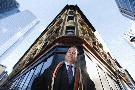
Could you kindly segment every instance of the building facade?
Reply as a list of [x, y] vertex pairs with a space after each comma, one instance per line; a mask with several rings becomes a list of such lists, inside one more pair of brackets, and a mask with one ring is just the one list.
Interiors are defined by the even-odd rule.
[[94, 34], [96, 30], [94, 28], [83, 13], [79, 8], [77, 5], [66, 5], [64, 8], [55, 18], [42, 33], [26, 52], [16, 64], [13, 69], [12, 73], [9, 76], [6, 81], [2, 83], [0, 87], [3, 90], [31, 90], [31, 86], [33, 82], [34, 79], [42, 74], [43, 74], [44, 70], [48, 68], [53, 66], [59, 62], [64, 60], [64, 57], [69, 47], [74, 45], [78, 47], [79, 51], [79, 55], [81, 68], [87, 68], [87, 71], [91, 79], [95, 84], [96, 90], [133, 90], [134, 88], [134, 81], [128, 73], [127, 75], [125, 71], [120, 65], [115, 58], [114, 60], [108, 51], [106, 52], [103, 45]]
[[116, 2], [120, 11], [122, 14], [123, 15], [133, 20], [135, 20], [135, 0], [116, 0]]
[[19, 2], [18, 4], [16, 0], [0, 0], [0, 19], [4, 18], [11, 15], [19, 12], [19, 8], [18, 10], [19, 6]]
[[9, 49], [14, 46], [15, 46], [15, 44], [19, 42], [21, 37], [22, 39], [24, 35], [25, 37], [25, 34], [29, 32], [31, 29], [32, 28], [36, 25], [37, 25], [39, 21], [35, 15], [29, 11], [27, 10], [24, 11], [20, 12], [8, 17], [1, 20], [0, 21], [0, 30], [1, 28], [0, 35], [1, 33], [0, 38], [1, 38], [0, 41], [0, 59], [4, 54], [4, 53], [8, 52], [8, 48]]
[[0, 64], [0, 75], [5, 71], [6, 67], [6, 66]]
[[6, 80], [6, 78], [8, 75], [6, 70], [5, 72], [6, 66], [0, 64], [0, 84], [5, 78]]

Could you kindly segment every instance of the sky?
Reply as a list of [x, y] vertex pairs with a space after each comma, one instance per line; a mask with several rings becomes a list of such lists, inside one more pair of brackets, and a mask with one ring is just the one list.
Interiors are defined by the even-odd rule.
[[116, 3], [115, 0], [16, 0], [19, 2], [20, 6], [20, 11], [28, 10], [32, 12], [40, 21], [40, 23], [31, 31], [27, 37], [23, 37], [20, 43], [15, 47], [13, 47], [10, 51], [13, 53], [11, 54], [5, 54], [6, 57], [0, 58], [1, 61], [0, 62], [1, 63], [7, 66], [7, 70], [10, 72], [11, 72], [13, 66], [19, 59], [30, 46], [40, 34], [51, 22], [56, 16], [65, 6], [65, 5], [70, 4], [76, 5], [77, 4], [78, 6], [88, 19], [102, 38], [109, 49], [112, 56], [117, 59], [117, 60], [123, 68], [128, 70], [131, 75], [134, 79], [135, 81], [135, 73], [133, 70], [135, 66], [134, 57], [135, 59], [135, 49], [129, 44], [128, 43], [123, 37], [125, 32], [129, 31], [130, 28], [134, 26], [132, 26], [133, 24], [135, 22], [125, 17], [120, 13]]

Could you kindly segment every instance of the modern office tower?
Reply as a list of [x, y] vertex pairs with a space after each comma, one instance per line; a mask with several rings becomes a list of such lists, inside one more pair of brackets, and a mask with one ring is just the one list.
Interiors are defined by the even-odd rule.
[[0, 19], [4, 18], [11, 15], [15, 13], [18, 13], [19, 11], [18, 7], [19, 9], [19, 3], [16, 2], [16, 0], [0, 0]]
[[135, 20], [135, 0], [116, 0], [116, 2], [120, 11], [122, 14], [123, 15], [133, 20]]
[[92, 25], [77, 5], [66, 5], [64, 8], [55, 18], [42, 33], [26, 52], [16, 64], [13, 69], [12, 73], [11, 73], [6, 81], [1, 85], [1, 89], [12, 90], [31, 90], [31, 86], [33, 82], [34, 79], [42, 74], [43, 74], [44, 70], [48, 68], [48, 67], [52, 67], [56, 65], [58, 62], [63, 61], [68, 48], [74, 45], [79, 48], [78, 49], [79, 53], [79, 57], [81, 69], [87, 68], [87, 71], [91, 79], [94, 83], [96, 88], [96, 90], [133, 90], [134, 86], [134, 81], [129, 78], [115, 58], [113, 59], [110, 53], [104, 50], [104, 46], [95, 35], [95, 31], [96, 31]]
[[36, 25], [37, 25], [39, 21], [30, 11], [26, 10], [21, 12], [20, 12], [10, 16], [6, 18], [0, 20], [0, 31], [1, 29], [0, 34], [0, 57], [3, 57], [1, 56], [9, 50], [7, 49], [9, 49], [13, 46], [18, 42], [19, 42], [19, 39], [23, 37], [27, 32], [28, 34], [31, 29], [32, 28]]

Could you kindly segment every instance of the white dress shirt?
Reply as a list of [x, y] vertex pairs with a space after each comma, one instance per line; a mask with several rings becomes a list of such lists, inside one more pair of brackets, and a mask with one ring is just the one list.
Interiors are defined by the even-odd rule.
[[74, 64], [70, 64], [67, 62], [65, 62], [67, 71], [68, 69], [68, 65], [72, 65], [73, 77], [75, 73], [75, 65]]

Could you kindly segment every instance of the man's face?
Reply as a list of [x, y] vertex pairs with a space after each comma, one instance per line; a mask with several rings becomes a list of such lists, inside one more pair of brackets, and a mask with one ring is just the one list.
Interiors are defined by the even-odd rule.
[[76, 62], [77, 58], [77, 53], [78, 53], [76, 48], [74, 47], [70, 47], [72, 48], [69, 48], [65, 56], [66, 63], [67, 62], [71, 64], [74, 64]]

